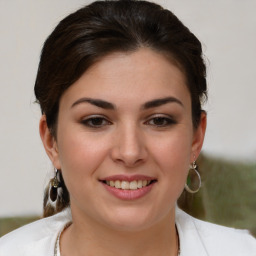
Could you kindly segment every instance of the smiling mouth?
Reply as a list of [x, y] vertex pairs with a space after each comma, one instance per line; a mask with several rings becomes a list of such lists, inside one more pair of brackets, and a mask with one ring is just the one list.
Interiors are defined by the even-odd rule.
[[140, 189], [144, 187], [146, 187], [158, 181], [156, 180], [135, 180], [131, 181], [109, 180], [102, 180], [101, 182], [111, 187], [114, 187], [118, 189], [125, 190], [135, 190]]

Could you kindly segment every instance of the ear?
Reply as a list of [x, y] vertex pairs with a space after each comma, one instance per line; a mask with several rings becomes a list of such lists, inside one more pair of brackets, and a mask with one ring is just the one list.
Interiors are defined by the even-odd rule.
[[46, 117], [47, 116], [43, 115], [42, 116], [39, 123], [39, 128], [40, 136], [46, 152], [51, 161], [56, 169], [61, 169], [59, 158], [58, 148], [57, 146], [57, 142], [56, 140], [50, 131], [47, 125], [46, 118]]
[[205, 135], [207, 122], [207, 115], [205, 111], [202, 111], [201, 114], [200, 122], [198, 126], [194, 131], [193, 140], [192, 146], [191, 157], [190, 156], [191, 163], [197, 159], [200, 153], [203, 143]]

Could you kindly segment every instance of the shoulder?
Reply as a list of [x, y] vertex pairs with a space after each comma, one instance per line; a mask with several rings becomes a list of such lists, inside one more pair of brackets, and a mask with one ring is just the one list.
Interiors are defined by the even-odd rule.
[[67, 222], [71, 221], [71, 215], [68, 209], [67, 209], [62, 212], [50, 217], [39, 220], [24, 226], [0, 238], [0, 256], [27, 255], [25, 256], [44, 255], [50, 255], [50, 252], [53, 252], [56, 239], [59, 232], [65, 225]]
[[228, 255], [237, 256], [256, 256], [256, 239], [252, 236], [251, 236], [247, 230], [242, 230], [231, 228], [226, 227], [214, 224], [199, 220], [195, 218], [178, 209], [176, 213], [176, 222], [178, 229], [181, 241], [181, 248], [183, 243], [184, 247], [184, 251], [188, 251], [194, 247], [198, 251], [198, 255], [213, 255], [224, 256]]

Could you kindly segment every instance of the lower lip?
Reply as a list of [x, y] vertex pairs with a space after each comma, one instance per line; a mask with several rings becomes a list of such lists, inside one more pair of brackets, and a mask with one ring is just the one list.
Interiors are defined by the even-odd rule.
[[153, 183], [145, 187], [140, 188], [135, 190], [128, 190], [118, 189], [114, 187], [108, 186], [107, 184], [103, 183], [102, 183], [106, 189], [108, 191], [113, 195], [118, 198], [124, 200], [135, 200], [141, 198], [150, 192], [155, 183]]

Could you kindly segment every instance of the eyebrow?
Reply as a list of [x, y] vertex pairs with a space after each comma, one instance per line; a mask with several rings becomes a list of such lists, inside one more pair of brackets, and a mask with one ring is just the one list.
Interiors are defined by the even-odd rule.
[[[113, 110], [117, 108], [116, 107], [115, 105], [111, 103], [100, 99], [86, 98], [80, 98], [72, 104], [71, 108], [79, 104], [84, 103], [89, 103], [98, 107], [105, 109], [109, 109]], [[184, 107], [183, 103], [181, 101], [174, 97], [166, 97], [164, 98], [156, 99], [147, 102], [142, 105], [141, 109], [145, 110], [146, 109], [154, 108], [159, 106], [164, 105], [168, 103], [176, 103]]]
[[143, 104], [142, 109], [146, 109], [153, 108], [169, 103], [176, 103], [182, 106], [183, 107], [184, 107], [183, 103], [181, 101], [174, 97], [167, 97], [163, 98], [157, 99], [144, 103], [146, 104]]
[[81, 103], [89, 103], [98, 107], [105, 109], [110, 109], [112, 110], [116, 108], [114, 104], [111, 103], [100, 99], [84, 98], [80, 98], [80, 99], [76, 101], [72, 104], [71, 108]]

